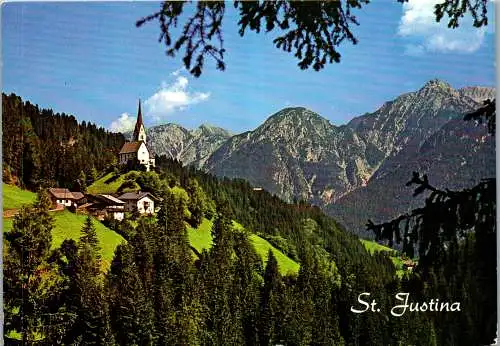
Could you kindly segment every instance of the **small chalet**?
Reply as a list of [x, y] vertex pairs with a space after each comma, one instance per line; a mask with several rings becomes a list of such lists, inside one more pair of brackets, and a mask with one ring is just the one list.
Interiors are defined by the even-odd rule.
[[65, 188], [49, 188], [49, 192], [52, 202], [54, 206], [61, 205], [65, 207], [69, 207], [78, 205], [85, 202], [85, 197], [83, 193], [79, 192], [72, 192]]
[[87, 195], [89, 203], [84, 206], [88, 211], [102, 221], [107, 215], [112, 215], [114, 219], [122, 221], [124, 217], [124, 210], [125, 202], [118, 199], [110, 195], [104, 194], [97, 195]]
[[403, 269], [408, 271], [412, 271], [416, 266], [416, 262], [415, 262], [410, 259], [405, 259], [407, 260], [403, 260]]
[[155, 160], [151, 152], [148, 148], [146, 144], [146, 133], [142, 118], [141, 107], [140, 100], [139, 103], [138, 114], [133, 136], [133, 141], [124, 143], [119, 153], [119, 164], [127, 164], [127, 162], [131, 160], [139, 163], [145, 166], [147, 171], [149, 171], [151, 167], [155, 168]]
[[141, 214], [154, 214], [155, 210], [154, 202], [159, 200], [149, 192], [143, 192], [139, 191], [137, 192], [129, 192], [125, 193], [118, 197], [121, 200], [125, 202], [125, 211], [130, 212], [137, 211]]

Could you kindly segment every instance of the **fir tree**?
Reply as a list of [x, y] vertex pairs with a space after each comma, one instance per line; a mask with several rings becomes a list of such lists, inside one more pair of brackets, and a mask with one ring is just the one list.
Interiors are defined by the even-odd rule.
[[152, 345], [154, 341], [154, 310], [149, 300], [149, 296], [146, 292], [139, 276], [138, 269], [134, 261], [134, 255], [129, 245], [120, 245], [115, 252], [115, 256], [113, 260], [107, 282], [107, 287], [110, 304], [109, 304], [111, 324], [115, 339], [118, 344], [125, 345]]
[[104, 293], [103, 284], [100, 268], [101, 268], [101, 260], [99, 252], [99, 245], [95, 229], [89, 216], [84, 224], [78, 248], [78, 255], [76, 259], [76, 266], [71, 291], [72, 299], [69, 309], [77, 316], [75, 322], [70, 331], [66, 336], [66, 343], [82, 343], [92, 345], [100, 344], [104, 340], [111, 342], [112, 338], [109, 322], [108, 308]]
[[57, 294], [61, 281], [55, 266], [48, 263], [49, 253], [51, 242], [52, 219], [48, 214], [46, 209], [38, 208], [29, 208], [23, 207], [14, 218], [12, 231], [5, 233], [4, 260], [4, 273], [5, 331], [16, 331], [20, 333], [23, 344], [33, 343], [36, 339], [43, 338], [44, 332], [48, 330], [53, 322], [50, 318], [50, 312], [58, 312], [58, 306], [50, 306], [44, 303], [51, 300], [53, 296]]
[[281, 277], [280, 275], [277, 261], [271, 250], [269, 250], [267, 263], [264, 276], [264, 284], [261, 295], [261, 304], [259, 322], [259, 340], [260, 344], [265, 345], [273, 344], [277, 341], [276, 338], [278, 331], [279, 321], [278, 323], [279, 315], [279, 292], [281, 284]]
[[238, 307], [245, 343], [247, 345], [254, 345], [258, 344], [258, 324], [260, 300], [260, 290], [262, 279], [259, 274], [262, 270], [262, 263], [253, 246], [250, 242], [246, 233], [238, 232], [234, 237], [236, 260], [234, 263], [234, 276], [232, 292], [232, 296], [235, 300], [232, 305]]
[[87, 188], [87, 178], [83, 170], [79, 172], [81, 173], [80, 174], [78, 180], [79, 185], [81, 193], [82, 192], [86, 192]]

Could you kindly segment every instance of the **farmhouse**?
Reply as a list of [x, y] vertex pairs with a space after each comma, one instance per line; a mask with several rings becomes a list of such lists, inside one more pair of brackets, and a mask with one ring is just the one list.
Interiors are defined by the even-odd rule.
[[138, 191], [140, 192], [129, 192], [125, 193], [118, 197], [121, 200], [125, 202], [125, 211], [132, 212], [137, 210], [141, 214], [153, 214], [155, 211], [154, 202], [158, 200], [155, 196], [148, 192], [144, 192]]
[[407, 260], [403, 260], [403, 269], [408, 271], [412, 271], [416, 265], [416, 263], [410, 259], [405, 259]]
[[100, 194], [98, 195], [89, 195], [87, 196], [90, 203], [85, 206], [88, 211], [102, 221], [107, 215], [112, 215], [114, 219], [122, 221], [124, 217], [124, 211], [125, 202], [118, 199], [110, 195], [104, 194]]
[[49, 190], [51, 201], [54, 206], [61, 205], [67, 207], [74, 206], [84, 201], [84, 195], [80, 192], [72, 192], [66, 188], [50, 188]]
[[136, 162], [145, 166], [147, 171], [149, 171], [151, 167], [155, 168], [155, 160], [153, 157], [152, 153], [148, 148], [146, 144], [146, 133], [142, 118], [140, 99], [139, 102], [138, 114], [133, 135], [133, 141], [124, 143], [119, 153], [119, 164], [126, 164], [130, 161]]

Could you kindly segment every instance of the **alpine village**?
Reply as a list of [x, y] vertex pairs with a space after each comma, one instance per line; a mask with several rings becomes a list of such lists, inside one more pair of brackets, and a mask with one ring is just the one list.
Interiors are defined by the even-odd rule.
[[[496, 285], [494, 276], [484, 276], [471, 269], [476, 265], [486, 266], [483, 270], [495, 270], [494, 259], [485, 263], [473, 233], [469, 233], [457, 243], [455, 251], [431, 256], [446, 256], [421, 273], [419, 266], [433, 251], [425, 253], [399, 237], [415, 237], [414, 233], [392, 235], [394, 224], [404, 218], [378, 225], [368, 222], [368, 230], [353, 232], [315, 206], [303, 200], [288, 201], [262, 187], [239, 178], [220, 177], [166, 155], [154, 155], [142, 118], [140, 101], [134, 131], [130, 134], [111, 133], [90, 123], [78, 122], [75, 117], [40, 108], [14, 95], [3, 95], [3, 192], [5, 344], [236, 345], [392, 345], [473, 344], [481, 335], [486, 340], [495, 333]], [[456, 149], [466, 145], [476, 148], [470, 156], [491, 155], [493, 136], [485, 137], [486, 127], [458, 119], [451, 122], [456, 133], [466, 133], [462, 140], [454, 143]], [[415, 94], [450, 94], [467, 102], [466, 110], [480, 109], [480, 103], [458, 93], [442, 81], [432, 80]], [[303, 108], [287, 108], [268, 118], [279, 123], [309, 119], [322, 122], [320, 116]], [[480, 207], [483, 247], [494, 246], [494, 236], [485, 231], [491, 226], [494, 205], [486, 203]], [[484, 180], [477, 188], [453, 192], [462, 197], [472, 191], [482, 196], [492, 188]], [[422, 190], [428, 179], [415, 172], [411, 181]], [[352, 313], [368, 307], [374, 301], [382, 313]], [[456, 203], [456, 208], [474, 208], [467, 199]], [[459, 218], [454, 227], [471, 227], [460, 223], [472, 221]], [[402, 95], [393, 103], [407, 102]]]
[[[9, 21], [2, 28], [12, 47], [6, 45], [2, 84], [10, 86], [2, 94], [2, 201], [3, 345], [243, 345], [252, 346], [353, 345], [397, 346], [460, 345], [494, 345], [497, 335], [497, 258], [496, 211], [495, 90], [486, 79], [473, 79], [483, 70], [463, 63], [463, 74], [453, 80], [455, 61], [464, 62], [474, 53], [454, 54], [446, 68], [433, 66], [450, 55], [424, 51], [425, 46], [413, 47], [412, 56], [391, 50], [407, 38], [393, 32], [406, 23], [398, 17], [379, 26], [393, 24], [391, 30], [372, 30], [367, 20], [359, 28], [375, 38], [388, 37], [383, 46], [374, 41], [345, 51], [356, 71], [337, 56], [337, 40], [355, 41], [347, 25], [357, 22], [350, 12], [369, 1], [342, 2], [233, 2], [194, 2], [185, 24], [176, 27], [185, 2], [163, 2], [160, 12], [136, 21], [157, 8], [147, 2], [6, 4], [2, 12]], [[237, 42], [231, 56], [245, 60], [225, 69], [220, 26], [226, 10], [241, 35], [224, 35], [225, 43]], [[333, 125], [326, 110], [350, 97], [349, 119]], [[370, 54], [353, 55], [358, 49], [402, 60], [368, 67], [359, 64], [372, 58]], [[259, 32], [260, 26], [283, 33], [268, 48], [265, 34], [243, 37], [245, 30]], [[226, 127], [255, 112], [257, 121], [235, 134]], [[129, 122], [120, 129], [95, 124], [120, 114]], [[422, 9], [413, 1], [388, 8], [399, 15]], [[462, 11], [475, 10], [480, 21], [479, 7], [456, 7], [469, 1], [449, 1], [458, 20]], [[15, 54], [20, 54], [40, 73], [22, 72]], [[162, 101], [165, 117], [154, 118], [150, 100]], [[230, 120], [219, 127], [202, 123], [220, 114]], [[148, 96], [161, 74], [168, 76], [153, 96]], [[150, 21], [159, 23], [160, 43], [152, 35], [159, 27], [141, 27]], [[431, 7], [431, 25], [427, 35], [438, 26]], [[153, 55], [167, 45], [167, 59]], [[296, 107], [279, 95], [293, 95]], [[8, 31], [11, 24], [26, 34]], [[490, 33], [479, 31], [490, 43]], [[188, 50], [201, 49], [199, 56]], [[325, 30], [328, 41], [319, 32]]]

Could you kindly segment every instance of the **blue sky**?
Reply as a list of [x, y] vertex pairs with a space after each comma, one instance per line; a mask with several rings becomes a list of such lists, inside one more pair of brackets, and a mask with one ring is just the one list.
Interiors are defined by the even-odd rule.
[[275, 48], [271, 43], [276, 33], [262, 34], [247, 33], [243, 39], [237, 33], [235, 12], [229, 4], [224, 27], [227, 69], [223, 72], [216, 70], [213, 61], [206, 61], [204, 72], [200, 78], [193, 78], [181, 68], [181, 57], [170, 58], [165, 55], [164, 45], [158, 42], [159, 28], [155, 21], [140, 28], [135, 27], [136, 20], [157, 10], [161, 2], [9, 3], [2, 5], [2, 51], [3, 57], [2, 88], [5, 93], [13, 92], [32, 103], [116, 130], [124, 130], [135, 122], [138, 98], [142, 99], [146, 125], [173, 122], [191, 128], [207, 123], [223, 127], [236, 133], [253, 129], [274, 113], [287, 106], [305, 106], [339, 125], [362, 113], [374, 111], [385, 102], [403, 93], [419, 89], [428, 79], [439, 78], [458, 88], [469, 85], [495, 86], [493, 22], [487, 29], [475, 30], [466, 22], [455, 31], [433, 21], [432, 10], [435, 0], [411, 0], [405, 5], [388, 0], [371, 3], [356, 12], [360, 25], [352, 28], [360, 43], [354, 46], [347, 42], [340, 47], [341, 63], [329, 65], [323, 71], [300, 70], [294, 57]]

